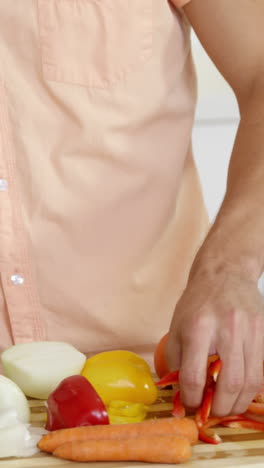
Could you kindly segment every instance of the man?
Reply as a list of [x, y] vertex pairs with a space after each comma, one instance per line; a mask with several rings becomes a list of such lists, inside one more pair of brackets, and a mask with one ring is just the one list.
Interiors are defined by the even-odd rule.
[[[201, 400], [208, 354], [217, 352], [223, 361], [214, 408], [216, 415], [244, 411], [261, 384], [263, 352], [263, 304], [257, 289], [257, 280], [263, 269], [264, 239], [263, 235], [264, 111], [264, 63], [262, 22], [264, 7], [262, 0], [193, 0], [189, 2], [154, 0], [22, 0], [15, 2], [0, 0], [0, 77], [0, 168], [1, 172], [0, 191], [1, 350], [17, 342], [46, 339], [67, 341], [88, 354], [115, 348], [131, 349], [150, 359], [158, 341], [171, 325], [167, 353], [171, 368], [181, 367], [181, 385], [184, 401], [188, 406], [197, 406]], [[241, 121], [231, 161], [226, 197], [217, 219], [208, 236], [208, 222], [192, 157], [191, 140], [196, 95], [195, 80], [189, 40], [189, 23], [193, 26], [205, 48], [236, 94], [241, 112]]]

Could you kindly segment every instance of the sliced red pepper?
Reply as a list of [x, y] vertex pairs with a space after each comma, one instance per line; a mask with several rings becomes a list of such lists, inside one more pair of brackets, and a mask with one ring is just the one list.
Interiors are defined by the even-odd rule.
[[207, 372], [206, 387], [210, 386], [213, 382], [216, 382], [219, 374], [222, 367], [222, 362], [220, 359], [216, 359], [218, 360], [211, 362], [208, 368]]
[[264, 416], [260, 415], [258, 415], [251, 413], [247, 411], [243, 414], [244, 418], [251, 420], [254, 420], [262, 422], [264, 422]]
[[201, 408], [198, 408], [195, 414], [195, 421], [199, 430], [201, 428], [204, 426], [204, 422], [202, 421], [201, 414]]
[[207, 422], [203, 425], [204, 429], [207, 429], [212, 427], [217, 426], [220, 424], [222, 418], [218, 417], [211, 417], [209, 418], [208, 418]]
[[236, 421], [228, 420], [225, 421], [224, 419], [220, 424], [226, 427], [237, 428], [243, 428], [255, 430], [260, 431], [264, 431], [264, 422], [255, 421], [251, 420], [244, 418], [246, 419], [241, 419]]
[[219, 359], [210, 364], [207, 374], [207, 380], [205, 388], [204, 393], [202, 404], [197, 413], [197, 417], [196, 417], [198, 424], [203, 425], [206, 423], [210, 415], [212, 405], [215, 391], [215, 384], [218, 376], [221, 369], [222, 363]]
[[249, 406], [247, 410], [248, 411], [251, 413], [262, 416], [264, 415], [264, 403], [252, 402]]
[[217, 360], [211, 363], [209, 367], [208, 372], [209, 376], [212, 376], [214, 382], [216, 382], [219, 374], [222, 367], [222, 361], [219, 359], [217, 359]]
[[206, 429], [210, 428], [215, 426], [222, 425], [222, 422], [232, 422], [245, 419], [246, 418], [242, 415], [229, 415], [231, 416], [221, 417], [210, 417], [207, 422], [203, 427]]
[[109, 418], [104, 404], [99, 396], [93, 387], [86, 378], [80, 375], [75, 375], [64, 379], [54, 391], [50, 395], [47, 402], [48, 417], [48, 421], [46, 425], [46, 429], [52, 431], [65, 428], [70, 428], [80, 426], [109, 424]]
[[186, 413], [185, 409], [181, 401], [180, 395], [180, 391], [176, 391], [176, 392], [173, 399], [173, 408], [172, 415], [177, 418], [184, 418]]
[[238, 414], [240, 415], [231, 415], [220, 418], [220, 423], [222, 426], [222, 422], [233, 422], [242, 420], [247, 419], [243, 414]]
[[167, 386], [180, 383], [179, 382], [179, 371], [175, 371], [168, 374], [163, 377], [157, 382], [156, 381], [156, 386], [161, 386], [159, 387]]
[[203, 400], [201, 406], [197, 411], [195, 417], [196, 423], [198, 427], [199, 433], [199, 439], [206, 443], [214, 444], [218, 444], [221, 442], [221, 438], [217, 434], [213, 432], [208, 430], [208, 428], [220, 423], [221, 418], [209, 418], [212, 406], [215, 390], [215, 386], [222, 364], [222, 360], [218, 359], [209, 365], [207, 373], [206, 385], [205, 386]]
[[208, 419], [210, 414], [213, 401], [214, 393], [214, 388], [211, 386], [209, 386], [206, 390], [205, 388], [205, 392], [202, 404], [200, 410], [200, 419], [203, 425], [207, 422]]
[[232, 416], [221, 417], [223, 418], [217, 417], [213, 417], [209, 418], [207, 422], [203, 425], [199, 427], [198, 425], [199, 433], [199, 440], [200, 440], [206, 443], [214, 444], [218, 444], [222, 442], [221, 438], [215, 433], [209, 430], [208, 429], [215, 426], [222, 425], [226, 426], [232, 424], [230, 423], [239, 422], [242, 420], [244, 420], [243, 415], [239, 415], [235, 416], [231, 415]]
[[207, 421], [210, 414], [214, 396], [215, 390], [215, 384], [220, 371], [222, 366], [222, 362], [219, 358], [215, 361], [211, 362], [208, 368], [207, 372], [207, 376], [203, 399], [202, 404], [197, 413], [197, 418], [196, 416], [197, 421], [200, 425], [204, 425]]
[[202, 428], [199, 428], [199, 440], [203, 442], [216, 445], [222, 442], [222, 441], [219, 435], [209, 430], [204, 427], [200, 427]]

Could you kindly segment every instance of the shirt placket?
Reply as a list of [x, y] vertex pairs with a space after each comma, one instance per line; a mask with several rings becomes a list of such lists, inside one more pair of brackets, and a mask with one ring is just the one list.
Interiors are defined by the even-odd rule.
[[30, 256], [29, 241], [23, 222], [21, 204], [19, 193], [18, 181], [16, 175], [16, 162], [12, 137], [8, 112], [8, 108], [7, 95], [4, 83], [0, 81], [0, 272], [3, 292], [5, 297], [10, 323], [12, 334], [12, 339], [14, 343], [45, 340], [45, 332], [43, 324], [40, 317], [40, 305], [32, 261]]

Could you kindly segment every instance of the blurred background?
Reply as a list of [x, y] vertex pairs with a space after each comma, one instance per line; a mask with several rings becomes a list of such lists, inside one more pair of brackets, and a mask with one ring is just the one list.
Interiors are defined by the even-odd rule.
[[222, 77], [203, 49], [200, 43], [194, 33], [192, 33], [193, 54], [197, 70], [198, 80], [198, 106], [196, 116], [196, 120], [193, 137], [194, 150], [194, 154], [201, 180], [205, 200], [211, 221], [213, 220], [220, 206], [225, 192], [227, 171], [229, 161], [238, 125], [239, 117], [238, 109], [234, 95], [230, 87]]

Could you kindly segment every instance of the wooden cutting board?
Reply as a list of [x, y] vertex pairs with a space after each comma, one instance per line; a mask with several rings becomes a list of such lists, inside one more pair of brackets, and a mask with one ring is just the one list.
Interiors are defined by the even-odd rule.
[[[244, 429], [218, 428], [217, 432], [221, 437], [223, 442], [216, 446], [200, 443], [193, 448], [193, 456], [191, 460], [183, 465], [177, 465], [189, 468], [234, 468], [245, 467], [249, 468], [258, 467], [264, 467], [264, 432], [251, 431]], [[122, 462], [120, 463], [78, 463], [61, 460], [49, 455], [40, 453], [30, 458], [22, 459], [4, 459], [0, 461], [0, 468], [78, 468], [82, 467], [97, 468], [150, 468], [154, 466], [150, 464]], [[151, 407], [150, 417], [164, 417], [169, 416], [172, 408], [171, 399], [173, 393], [169, 390], [161, 390], [159, 400], [156, 404]], [[42, 426], [44, 423], [46, 413], [43, 401], [30, 400], [31, 412], [31, 420], [33, 425]], [[162, 468], [166, 465], [159, 465], [158, 467]]]

